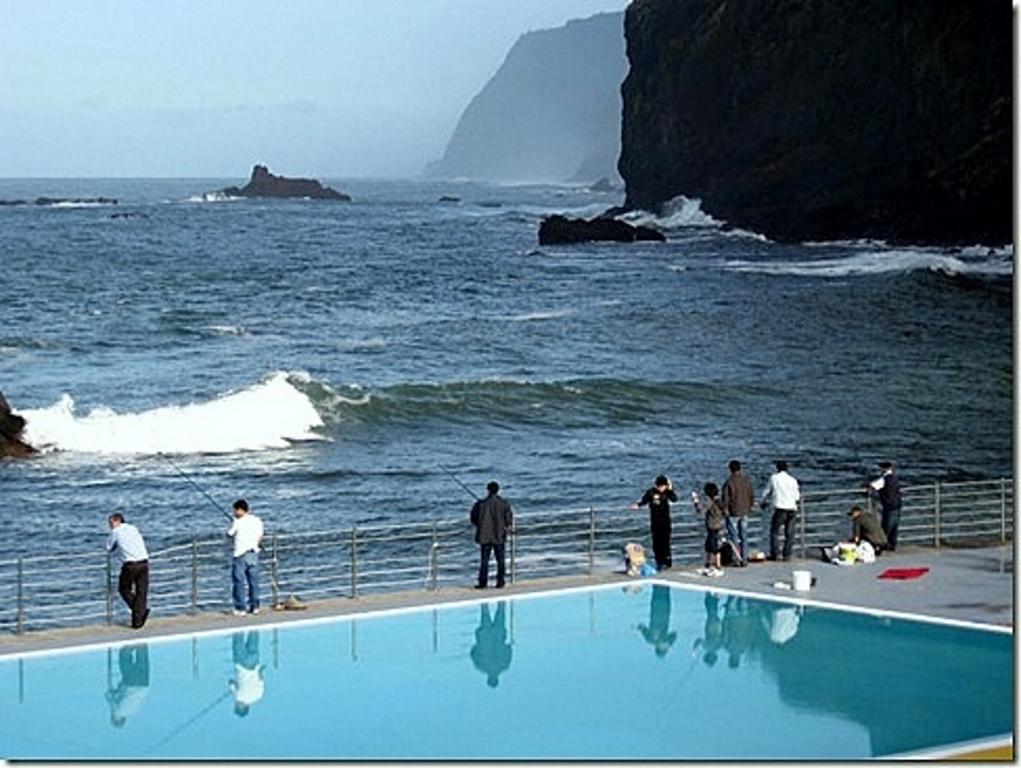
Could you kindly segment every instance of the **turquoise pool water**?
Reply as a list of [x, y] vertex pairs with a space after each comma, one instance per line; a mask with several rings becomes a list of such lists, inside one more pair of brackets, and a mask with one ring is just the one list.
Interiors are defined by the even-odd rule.
[[646, 583], [389, 614], [0, 660], [0, 757], [46, 759], [201, 758], [580, 758], [641, 759], [858, 758], [896, 754], [1011, 733], [1014, 721], [1012, 634], [879, 617]]

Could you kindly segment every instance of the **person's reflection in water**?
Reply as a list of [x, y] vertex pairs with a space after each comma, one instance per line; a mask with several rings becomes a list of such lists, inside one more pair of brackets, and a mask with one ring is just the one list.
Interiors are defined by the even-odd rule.
[[653, 585], [650, 603], [650, 615], [648, 625], [639, 624], [638, 629], [646, 641], [653, 646], [655, 655], [663, 659], [677, 639], [678, 635], [676, 631], [670, 632], [671, 598], [669, 586]]
[[493, 688], [497, 687], [500, 674], [509, 668], [512, 658], [512, 648], [507, 640], [506, 617], [506, 601], [497, 602], [495, 616], [491, 617], [489, 603], [483, 603], [480, 607], [480, 623], [475, 632], [475, 643], [470, 653], [474, 667], [487, 676], [487, 685]]
[[105, 696], [110, 708], [110, 722], [116, 727], [122, 727], [128, 718], [136, 714], [147, 694], [150, 680], [148, 644], [135, 644], [121, 647], [118, 652], [119, 682], [116, 686], [109, 688]]
[[747, 602], [744, 598], [729, 596], [725, 604], [723, 624], [724, 644], [728, 653], [728, 666], [732, 669], [738, 668], [742, 657], [753, 645], [754, 622], [749, 612]]
[[761, 616], [762, 625], [771, 642], [777, 645], [783, 645], [793, 639], [799, 629], [802, 612], [801, 607], [791, 606], [780, 607], [772, 606], [763, 612]]
[[228, 682], [234, 696], [234, 712], [241, 718], [249, 713], [251, 706], [260, 700], [264, 695], [263, 667], [259, 662], [259, 633], [253, 630], [246, 632], [237, 632], [232, 635], [232, 652], [235, 669], [235, 677]]
[[723, 627], [719, 611], [719, 599], [715, 593], [706, 592], [704, 603], [706, 616], [703, 633], [704, 637], [694, 640], [693, 649], [703, 649], [703, 662], [708, 667], [714, 666], [718, 659], [718, 652], [723, 644]]

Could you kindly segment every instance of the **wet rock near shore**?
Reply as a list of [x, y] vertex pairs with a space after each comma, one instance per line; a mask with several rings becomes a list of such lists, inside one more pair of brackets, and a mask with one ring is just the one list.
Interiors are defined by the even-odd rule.
[[221, 194], [230, 197], [265, 198], [303, 198], [342, 201], [351, 201], [350, 196], [323, 185], [315, 179], [299, 178], [289, 178], [272, 174], [265, 165], [254, 165], [249, 182], [243, 187], [229, 187], [221, 190]]
[[539, 230], [539, 245], [571, 244], [598, 241], [628, 242], [645, 241], [666, 241], [664, 234], [653, 228], [642, 226], [635, 226], [615, 218], [604, 216], [588, 219], [573, 219], [558, 214], [543, 218]]
[[14, 413], [3, 395], [0, 391], [0, 457], [22, 457], [36, 453], [36, 450], [22, 439], [22, 433], [26, 423], [23, 417]]

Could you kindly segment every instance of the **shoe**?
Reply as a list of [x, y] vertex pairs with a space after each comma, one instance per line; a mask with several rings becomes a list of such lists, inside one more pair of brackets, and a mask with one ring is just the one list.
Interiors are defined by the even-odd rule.
[[232, 610], [232, 615], [237, 616], [245, 616], [246, 612], [242, 610], [236, 609]]
[[257, 615], [261, 612], [259, 608], [254, 608], [249, 612], [253, 615]]
[[473, 586], [476, 589], [486, 589], [486, 585], [484, 584], [477, 584]]
[[499, 582], [496, 584], [496, 588], [498, 589], [502, 589], [505, 587], [505, 583], [503, 582]]
[[712, 568], [708, 575], [712, 577], [717, 578], [724, 576], [724, 571], [722, 569]]

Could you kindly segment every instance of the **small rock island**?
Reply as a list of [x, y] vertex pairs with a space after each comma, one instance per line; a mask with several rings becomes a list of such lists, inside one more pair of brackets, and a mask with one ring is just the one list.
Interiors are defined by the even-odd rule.
[[222, 190], [222, 194], [231, 197], [262, 198], [304, 198], [343, 201], [352, 201], [350, 196], [323, 185], [315, 179], [297, 178], [289, 178], [272, 174], [266, 166], [257, 164], [253, 168], [249, 182], [243, 187], [228, 187]]

